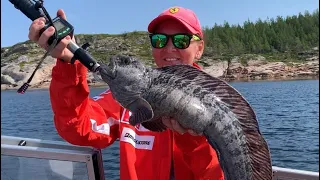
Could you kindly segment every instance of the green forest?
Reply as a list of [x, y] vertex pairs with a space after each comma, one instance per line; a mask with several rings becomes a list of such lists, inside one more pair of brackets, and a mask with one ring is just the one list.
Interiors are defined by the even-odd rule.
[[254, 54], [286, 54], [292, 57], [296, 57], [297, 53], [309, 50], [314, 47], [318, 47], [319, 41], [319, 9], [318, 9], [311, 13], [307, 11], [291, 16], [283, 17], [279, 16], [275, 18], [268, 19], [263, 21], [260, 19], [255, 22], [247, 21], [240, 25], [230, 25], [227, 21], [222, 25], [215, 24], [213, 27], [204, 27], [204, 37], [206, 44], [206, 49], [205, 51], [206, 55], [223, 55], [221, 56], [229, 55]]

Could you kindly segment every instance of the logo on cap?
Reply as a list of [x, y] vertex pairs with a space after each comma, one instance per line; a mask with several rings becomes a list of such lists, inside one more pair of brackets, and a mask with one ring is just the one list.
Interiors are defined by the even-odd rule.
[[171, 8], [170, 8], [169, 12], [170, 10], [170, 13], [174, 14], [178, 12], [179, 10], [179, 8], [175, 7]]

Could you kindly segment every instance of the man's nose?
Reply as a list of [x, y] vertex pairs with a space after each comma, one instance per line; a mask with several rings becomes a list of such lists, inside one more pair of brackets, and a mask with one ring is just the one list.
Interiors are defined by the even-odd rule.
[[173, 42], [171, 38], [168, 40], [168, 42], [165, 49], [167, 50], [165, 51], [177, 51], [176, 47], [173, 45]]

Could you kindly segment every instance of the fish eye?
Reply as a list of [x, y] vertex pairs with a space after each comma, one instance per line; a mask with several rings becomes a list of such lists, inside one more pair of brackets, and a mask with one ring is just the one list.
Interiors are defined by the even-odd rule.
[[122, 63], [126, 64], [124, 65], [129, 65], [135, 61], [130, 57], [126, 57], [122, 59]]

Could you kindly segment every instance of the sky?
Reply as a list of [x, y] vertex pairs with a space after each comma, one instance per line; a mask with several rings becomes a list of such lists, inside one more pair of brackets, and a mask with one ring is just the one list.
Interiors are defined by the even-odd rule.
[[[256, 21], [259, 17], [263, 20], [280, 16], [284, 17], [288, 16], [296, 15], [300, 12], [304, 13], [307, 9], [311, 13], [319, 7], [319, 0], [198, 0], [194, 1], [188, 0], [170, 0], [165, 1], [143, 0], [137, 1], [119, 0], [44, 0], [44, 6], [47, 10], [52, 18], [56, 17], [57, 10], [61, 8], [66, 12], [68, 22], [74, 26], [76, 35], [81, 33], [90, 34], [102, 33], [113, 34], [117, 34], [134, 31], [146, 31], [149, 22], [165, 9], [174, 6], [180, 6], [191, 9], [196, 13], [202, 26], [212, 27], [215, 23], [222, 24], [226, 21], [230, 24], [242, 24], [245, 20]], [[1, 47], [11, 46], [17, 43], [28, 40], [28, 31], [31, 21], [18, 10], [7, 0], [1, 0]]]

